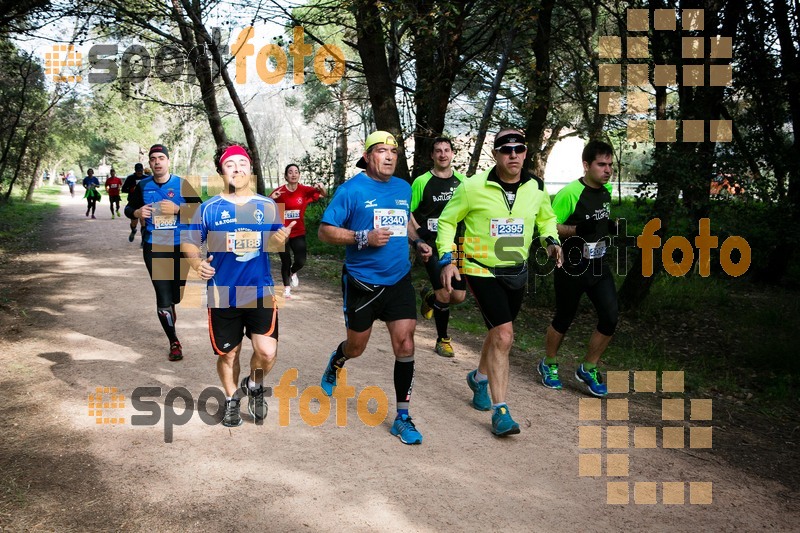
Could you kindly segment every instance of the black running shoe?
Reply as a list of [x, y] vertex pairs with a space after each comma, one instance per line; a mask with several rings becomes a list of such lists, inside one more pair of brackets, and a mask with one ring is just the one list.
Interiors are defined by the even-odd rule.
[[240, 388], [245, 391], [248, 397], [248, 411], [256, 421], [260, 421], [266, 418], [268, 410], [268, 406], [264, 397], [265, 388], [260, 384], [258, 389], [249, 389], [248, 382], [249, 377], [245, 376], [241, 381]]

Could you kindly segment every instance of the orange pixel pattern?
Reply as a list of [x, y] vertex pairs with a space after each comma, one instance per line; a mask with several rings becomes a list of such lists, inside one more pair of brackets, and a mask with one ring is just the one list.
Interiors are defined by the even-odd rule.
[[[680, 84], [688, 87], [727, 86], [732, 84], [731, 64], [711, 64], [706, 71], [705, 59], [719, 60], [732, 59], [732, 37], [717, 36], [706, 40], [701, 36], [681, 34], [675, 46], [680, 46], [682, 59], [695, 64], [685, 64], [679, 69], [674, 65], [655, 65], [651, 82], [648, 64], [630, 64], [626, 66], [626, 78], [623, 83], [621, 65], [610, 63], [599, 64], [598, 83], [600, 90], [598, 96], [599, 113], [609, 115], [632, 115], [627, 121], [627, 138], [629, 142], [678, 142], [677, 122], [673, 120], [651, 120], [645, 117], [656, 107], [647, 88], [653, 86], [677, 86], [680, 72]], [[601, 59], [620, 59], [624, 57], [629, 60], [646, 59], [650, 57], [647, 33], [651, 29], [650, 12], [646, 9], [627, 9], [627, 34], [625, 38], [613, 36], [600, 36], [598, 44], [598, 54]], [[682, 124], [682, 142], [732, 142], [732, 120], [684, 120]], [[681, 13], [681, 31], [690, 33], [704, 30], [704, 9], [683, 9]], [[654, 12], [653, 31], [678, 31], [676, 13], [671, 9], [658, 9]], [[640, 31], [646, 35], [637, 35]]]
[[[686, 447], [686, 408], [688, 403], [691, 421], [711, 421], [713, 413], [711, 399], [686, 399], [674, 398], [662, 398], [661, 419], [671, 424], [660, 427], [631, 426], [617, 422], [629, 420], [629, 398], [579, 398], [578, 421], [588, 424], [578, 426], [578, 475], [582, 477], [617, 478], [606, 482], [606, 504], [623, 505], [633, 503], [639, 505], [682, 505], [686, 503], [686, 486], [689, 490], [689, 503], [695, 505], [707, 505], [713, 502], [712, 482], [657, 481], [627, 481], [631, 476], [631, 455], [622, 451], [629, 449], [681, 449]], [[660, 373], [653, 371], [633, 371], [633, 390], [631, 390], [631, 373], [627, 371], [609, 371], [606, 381], [609, 394], [652, 393], [660, 392], [673, 395], [684, 394], [684, 371], [664, 371]], [[694, 426], [688, 428], [688, 448], [712, 448], [712, 426]]]
[[109, 410], [125, 409], [125, 396], [118, 393], [117, 387], [96, 387], [95, 392], [88, 395], [88, 416], [95, 419], [96, 424], [103, 425], [121, 425], [125, 424], [125, 417], [110, 416]]

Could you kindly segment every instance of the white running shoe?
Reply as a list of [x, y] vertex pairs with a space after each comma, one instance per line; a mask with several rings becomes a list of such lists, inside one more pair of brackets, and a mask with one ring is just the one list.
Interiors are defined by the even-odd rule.
[[299, 286], [299, 279], [296, 273], [293, 273], [291, 277], [291, 287], [294, 288]]
[[291, 292], [291, 288], [289, 287], [284, 287], [284, 298], [287, 299], [291, 299], [292, 297]]

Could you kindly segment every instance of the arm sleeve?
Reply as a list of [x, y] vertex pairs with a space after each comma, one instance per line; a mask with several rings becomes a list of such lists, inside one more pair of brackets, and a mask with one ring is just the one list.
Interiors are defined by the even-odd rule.
[[564, 224], [574, 211], [576, 206], [578, 197], [573, 193], [573, 188], [568, 185], [556, 194], [552, 202], [552, 209], [556, 216], [557, 222], [559, 224]]
[[317, 201], [322, 195], [314, 188], [306, 185], [305, 197], [308, 201], [308, 203], [312, 203]]
[[186, 234], [186, 242], [194, 245], [200, 248], [207, 238], [207, 229], [203, 219], [205, 212], [201, 205], [194, 213], [189, 224], [189, 230], [181, 234], [182, 240]]
[[545, 239], [550, 236], [559, 242], [559, 238], [557, 228], [557, 216], [551, 204], [549, 196], [545, 188], [543, 191], [543, 200], [540, 205], [536, 218], [536, 225], [539, 230], [540, 237], [540, 241], [543, 247], [547, 246]]
[[436, 242], [436, 246], [440, 257], [435, 259], [440, 259], [443, 254], [454, 250], [454, 241], [458, 223], [462, 221], [466, 216], [469, 210], [469, 205], [468, 196], [466, 192], [466, 186], [462, 183], [455, 191], [452, 197], [447, 203], [438, 220], [438, 230]]
[[411, 212], [415, 212], [421, 201], [425, 183], [428, 181], [421, 179], [423, 176], [419, 176], [412, 184], [412, 196], [410, 210]]
[[126, 216], [131, 219], [135, 219], [133, 215], [134, 211], [144, 206], [143, 196], [141, 187], [136, 187], [133, 192], [129, 194], [127, 203], [124, 211]]
[[282, 217], [282, 212], [280, 206], [278, 206], [278, 202], [273, 199], [268, 198], [270, 207], [272, 214], [270, 221], [271, 225], [269, 231], [274, 232], [278, 231], [284, 227], [284, 221]]
[[344, 186], [340, 186], [335, 192], [322, 217], [321, 222], [336, 227], [347, 227], [347, 223], [350, 217], [350, 205], [349, 196]]

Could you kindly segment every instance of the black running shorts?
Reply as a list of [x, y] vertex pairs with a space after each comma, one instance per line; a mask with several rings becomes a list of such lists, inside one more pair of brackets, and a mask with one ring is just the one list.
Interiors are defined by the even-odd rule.
[[362, 332], [368, 330], [372, 325], [374, 321], [379, 319], [386, 322], [404, 319], [416, 319], [416, 302], [414, 290], [409, 273], [394, 285], [388, 286], [367, 284], [360, 281], [348, 274], [346, 268], [343, 268], [342, 280], [343, 304], [346, 327], [356, 332]]
[[209, 333], [212, 347], [217, 355], [224, 355], [232, 350], [241, 343], [244, 335], [251, 339], [253, 334], [269, 336], [278, 340], [278, 313], [275, 307], [266, 307], [260, 306], [253, 308], [208, 308], [209, 324]]
[[497, 326], [514, 321], [521, 307], [524, 296], [525, 288], [514, 290], [508, 288], [493, 277], [484, 277], [462, 274], [462, 277], [466, 278], [466, 282], [478, 305], [487, 328], [491, 329]]

